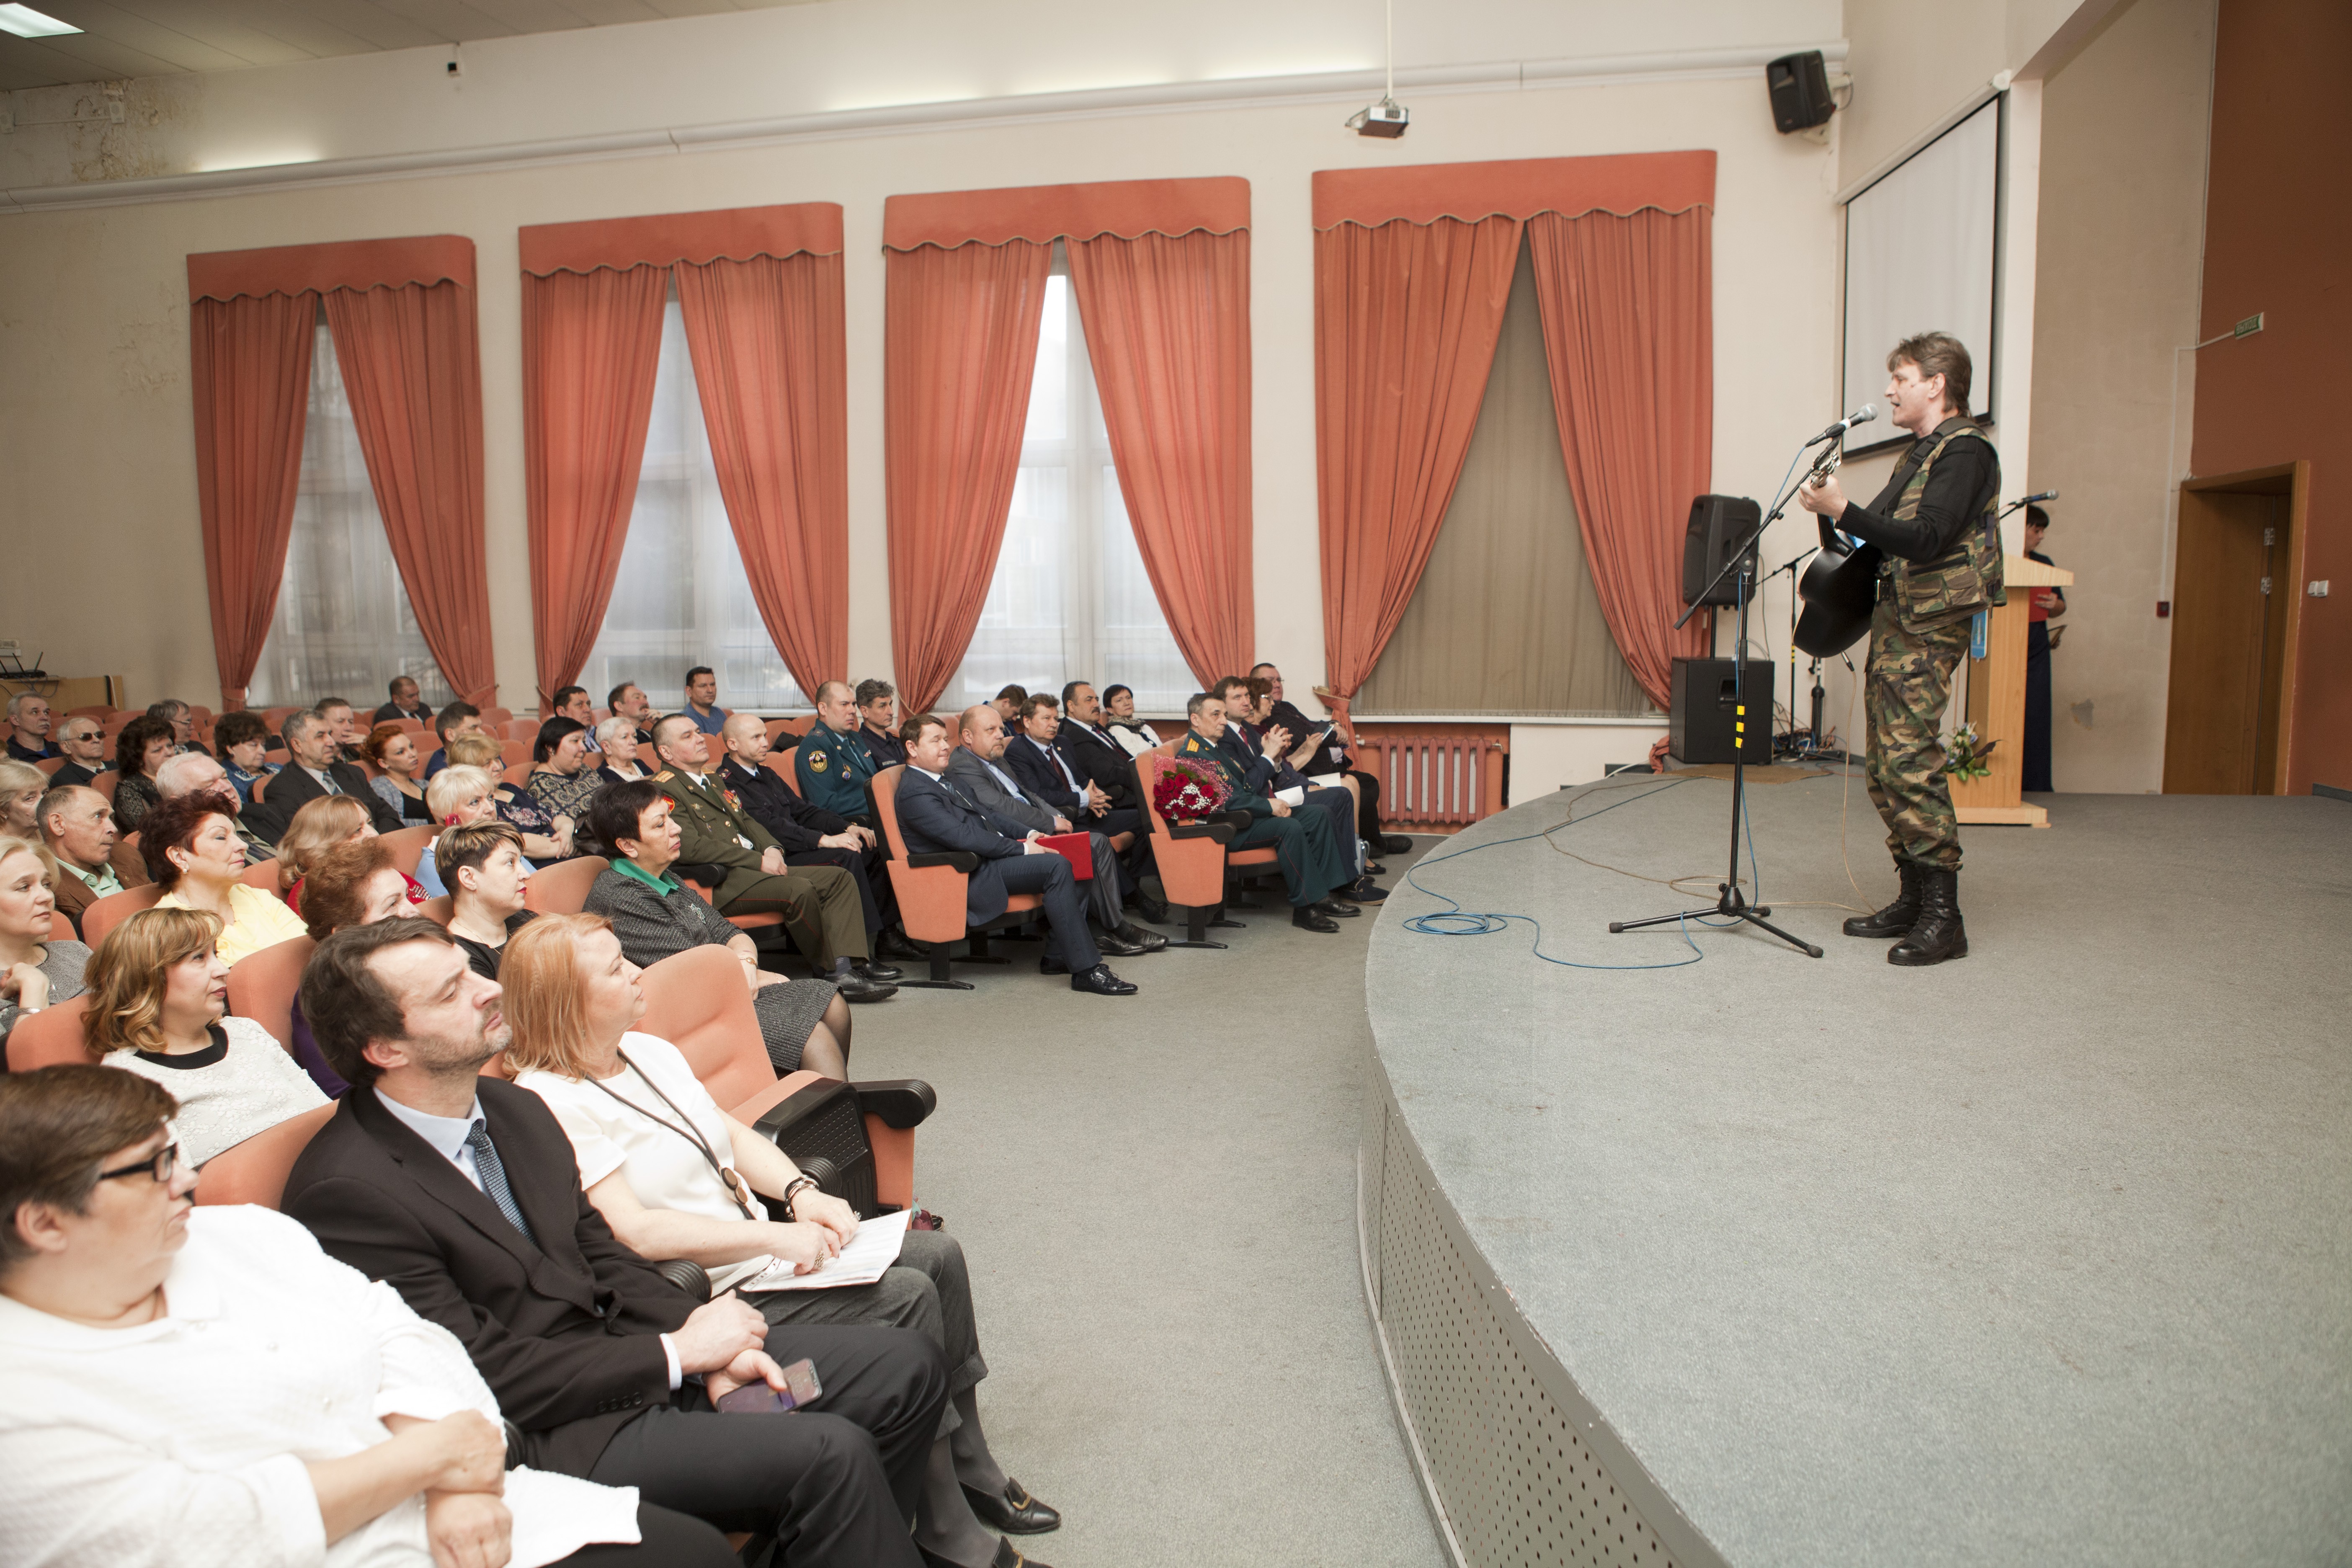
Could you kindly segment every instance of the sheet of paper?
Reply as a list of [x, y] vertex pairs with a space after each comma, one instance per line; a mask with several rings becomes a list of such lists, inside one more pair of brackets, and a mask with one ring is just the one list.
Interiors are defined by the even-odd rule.
[[790, 1262], [780, 1260], [768, 1269], [735, 1287], [744, 1292], [836, 1288], [876, 1283], [895, 1262], [903, 1244], [909, 1215], [905, 1211], [863, 1221], [852, 1241], [824, 1268], [813, 1274], [793, 1274]]

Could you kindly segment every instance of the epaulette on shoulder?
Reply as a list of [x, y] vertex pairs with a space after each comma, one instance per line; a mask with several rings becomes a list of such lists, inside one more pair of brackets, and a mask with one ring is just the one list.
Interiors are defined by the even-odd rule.
[[654, 775], [651, 782], [658, 784], [669, 782], [674, 776], [671, 771], [666, 769]]

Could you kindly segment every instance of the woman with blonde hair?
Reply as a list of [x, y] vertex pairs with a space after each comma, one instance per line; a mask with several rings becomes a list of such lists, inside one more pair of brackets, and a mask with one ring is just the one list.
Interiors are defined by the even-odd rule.
[[58, 868], [48, 849], [37, 841], [0, 837], [0, 1046], [19, 1018], [82, 994], [90, 950], [79, 941], [52, 941], [50, 935]]
[[[646, 1007], [639, 973], [603, 916], [546, 914], [512, 935], [501, 961], [499, 1005], [511, 1033], [504, 1060], [516, 1083], [543, 1098], [573, 1146], [582, 1188], [622, 1244], [650, 1259], [690, 1258], [709, 1272], [714, 1291], [740, 1287], [774, 1266], [792, 1275], [819, 1272], [857, 1232], [859, 1218], [845, 1201], [825, 1193], [771, 1141], [720, 1109], [675, 1045], [637, 1029]], [[982, 1525], [1024, 1534], [1056, 1528], [1060, 1517], [1003, 1471], [982, 1432], [975, 1387], [989, 1370], [979, 1348], [967, 1265], [960, 1244], [941, 1231], [908, 1229], [897, 1262], [875, 1285], [745, 1291], [743, 1298], [771, 1322], [874, 1324], [924, 1332], [944, 1352], [953, 1392], [926, 1467], [914, 1537], [928, 1561], [980, 1568], [1022, 1561], [1021, 1554]]]
[[[425, 792], [434, 822], [443, 828], [499, 819], [496, 797], [498, 778], [483, 767], [454, 761], [433, 778]], [[435, 846], [427, 844], [421, 857], [415, 877], [429, 896], [437, 897], [451, 892], [435, 862]], [[526, 859], [521, 868], [526, 876], [536, 868]], [[470, 736], [456, 736], [451, 741], [461, 743], [475, 738]]]
[[49, 776], [32, 764], [13, 759], [0, 761], [0, 833], [26, 839], [37, 839], [40, 836], [37, 819], [37, 802], [49, 787]]
[[110, 931], [86, 968], [89, 994], [83, 1017], [85, 1040], [93, 1058], [155, 1079], [172, 1091], [182, 1105], [176, 1129], [184, 1157], [198, 1167], [220, 1152], [328, 1100], [268, 1032], [252, 1019], [225, 1016], [229, 967], [215, 952], [221, 935], [220, 918], [205, 910], [159, 907], [136, 913]]
[[218, 918], [219, 954], [224, 963], [232, 965], [256, 951], [303, 934], [301, 921], [280, 899], [241, 880], [247, 858], [232, 816], [222, 808], [225, 792], [171, 797], [153, 807], [142, 821], [139, 849], [151, 879], [165, 890], [155, 907], [208, 911]]
[[[284, 900], [298, 915], [303, 912], [304, 883], [312, 866], [331, 848], [378, 837], [372, 815], [362, 801], [349, 795], [328, 795], [307, 802], [296, 814], [279, 840], [278, 881]], [[404, 877], [409, 904], [421, 904], [429, 896], [419, 882]]]
[[[503, 744], [487, 734], [471, 733], [452, 737], [446, 748], [451, 766], [474, 766], [488, 777], [492, 811], [499, 820], [507, 821], [523, 834], [525, 854], [541, 861], [552, 862], [571, 858], [574, 852], [572, 822], [569, 816], [550, 816], [535, 800], [504, 784]], [[454, 825], [436, 813], [436, 819], [445, 826]]]
[[404, 824], [424, 825], [432, 821], [420, 775], [425, 760], [418, 752], [413, 737], [397, 722], [377, 723], [358, 747], [362, 754], [378, 772], [370, 782], [372, 790], [400, 816]]

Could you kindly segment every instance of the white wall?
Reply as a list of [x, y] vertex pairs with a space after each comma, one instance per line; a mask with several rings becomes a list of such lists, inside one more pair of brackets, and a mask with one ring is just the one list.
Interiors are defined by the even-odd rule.
[[[139, 702], [170, 690], [205, 702], [216, 692], [195, 505], [184, 258], [195, 251], [399, 234], [466, 233], [479, 248], [492, 630], [505, 702], [526, 707], [533, 686], [523, 482], [516, 226], [527, 224], [774, 202], [837, 200], [846, 211], [853, 674], [886, 670], [889, 650], [881, 431], [882, 198], [894, 192], [1156, 176], [1243, 175], [1252, 180], [1256, 552], [1260, 652], [1307, 684], [1322, 671], [1315, 493], [1309, 174], [1317, 168], [1707, 147], [1720, 153], [1716, 237], [1716, 488], [1760, 492], [1792, 444], [1834, 414], [1834, 150], [1773, 133], [1759, 70], [1713, 76], [1412, 96], [1413, 130], [1394, 144], [1349, 136], [1332, 102], [1265, 103], [790, 140], [765, 145], [567, 162], [0, 217], [0, 533], [10, 542], [0, 589], [0, 632], [48, 650], [51, 669], [125, 674]], [[936, 0], [867, 0], [466, 47], [464, 88], [453, 95], [415, 52], [208, 77], [180, 90], [194, 106], [156, 126], [146, 153], [118, 140], [111, 167], [156, 174], [185, 169], [267, 122], [339, 157], [399, 150], [432, 135], [448, 142], [746, 112], [772, 71], [796, 107], [831, 83], [836, 103], [903, 78], [905, 94], [1065, 85], [1080, 66], [1114, 79], [1289, 68], [1328, 43], [1344, 63], [1366, 59], [1360, 6], [1277, 12], [1221, 5], [1148, 39], [1117, 18], [1042, 5], [951, 6]], [[1494, 58], [1827, 33], [1820, 5], [1527, 5], [1475, 7], [1416, 42]], [[1033, 58], [1039, 32], [1008, 19], [1083, 16], [1108, 44]], [[803, 51], [790, 65], [706, 53], [712, 41], [788, 37]], [[1294, 52], [1254, 55], [1266, 38]]]

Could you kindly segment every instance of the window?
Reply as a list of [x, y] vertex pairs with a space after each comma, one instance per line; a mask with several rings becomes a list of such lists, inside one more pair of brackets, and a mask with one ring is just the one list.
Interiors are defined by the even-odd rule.
[[705, 664], [717, 674], [719, 705], [730, 710], [768, 710], [812, 707], [773, 646], [751, 593], [719, 487], [677, 297], [673, 289], [666, 306], [653, 405], [637, 489], [614, 590], [604, 623], [578, 680], [599, 704], [607, 691], [627, 680], [642, 687], [657, 709], [683, 708], [685, 671]]
[[283, 578], [270, 627], [248, 688], [247, 705], [258, 709], [343, 696], [366, 714], [381, 704], [394, 676], [416, 679], [424, 700], [436, 708], [453, 699], [427, 647], [395, 566], [369, 478], [331, 332], [323, 319], [317, 325], [300, 471]]
[[1068, 679], [1130, 686], [1139, 712], [1179, 713], [1197, 684], [1172, 637], [1141, 559], [1119, 488], [1066, 259], [1058, 242], [1043, 310], [1019, 474], [994, 574], [979, 624], [963, 662], [940, 702], [959, 708], [985, 702], [1008, 682], [1055, 694]]

